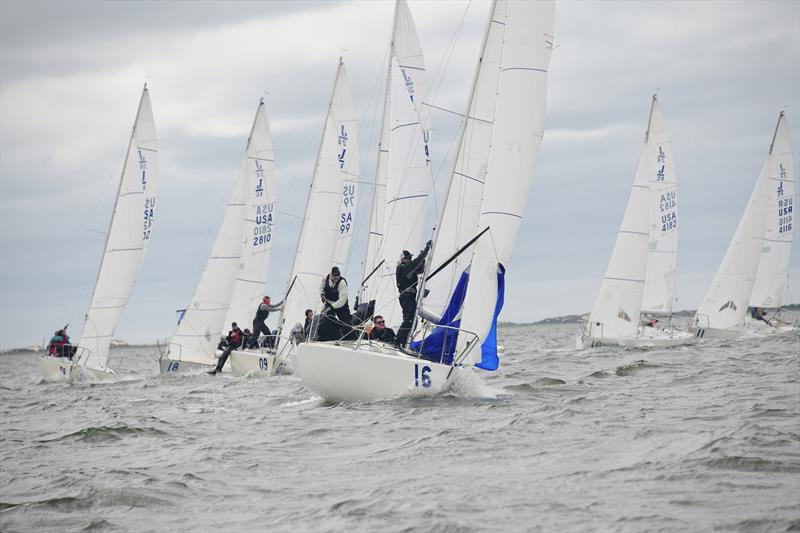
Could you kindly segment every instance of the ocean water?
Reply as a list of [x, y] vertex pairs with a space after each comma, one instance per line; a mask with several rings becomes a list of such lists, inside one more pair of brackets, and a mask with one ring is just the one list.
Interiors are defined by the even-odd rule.
[[575, 324], [500, 328], [499, 337], [505, 348], [499, 372], [470, 374], [442, 397], [328, 406], [292, 376], [241, 379], [230, 376], [159, 377], [154, 348], [122, 348], [112, 351], [112, 368], [120, 364], [121, 381], [108, 384], [42, 384], [32, 353], [13, 353], [0, 356], [0, 530], [5, 531], [548, 531], [800, 531], [800, 336], [791, 335], [708, 342], [695, 346], [662, 350], [574, 349]]

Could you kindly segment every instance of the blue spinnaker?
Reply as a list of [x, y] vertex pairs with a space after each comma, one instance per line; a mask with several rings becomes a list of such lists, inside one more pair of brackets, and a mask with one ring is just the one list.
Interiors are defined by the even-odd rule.
[[[452, 363], [457, 343], [457, 331], [449, 328], [459, 328], [461, 319], [456, 319], [460, 312], [466, 293], [469, 277], [468, 273], [464, 271], [454, 291], [447, 308], [438, 325], [447, 325], [448, 328], [436, 328], [422, 341], [413, 342], [408, 345], [411, 350], [419, 352], [421, 357], [429, 360], [446, 364]], [[504, 280], [505, 268], [499, 264], [498, 279], [498, 295], [491, 327], [481, 347], [482, 353], [481, 362], [474, 366], [487, 370], [496, 370], [499, 365], [496, 343], [496, 328], [497, 318], [502, 308], [504, 300]]]

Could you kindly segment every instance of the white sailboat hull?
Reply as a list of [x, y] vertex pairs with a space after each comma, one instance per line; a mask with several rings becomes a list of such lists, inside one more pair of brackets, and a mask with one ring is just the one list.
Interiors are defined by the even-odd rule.
[[620, 338], [608, 337], [595, 337], [588, 335], [581, 335], [577, 340], [577, 347], [580, 349], [601, 347], [602, 346], [617, 346], [633, 348], [662, 348], [686, 345], [695, 343], [698, 339], [692, 332], [682, 331], [667, 332], [662, 330], [649, 331], [649, 330], [640, 329], [640, 333], [635, 337], [624, 337]]
[[159, 359], [160, 375], [194, 375], [209, 371], [217, 366], [215, 361], [213, 364], [206, 364], [183, 361], [179, 361], [161, 357]]
[[228, 362], [234, 375], [239, 376], [250, 376], [265, 377], [274, 376], [286, 366], [286, 361], [275, 354], [252, 350], [234, 350], [230, 356]]
[[745, 324], [744, 333], [749, 336], [761, 336], [786, 334], [795, 333], [800, 333], [800, 330], [797, 324], [787, 323], [783, 323], [772, 325], [759, 320], [748, 318]]
[[38, 361], [40, 371], [44, 380], [54, 382], [59, 381], [68, 382], [72, 382], [75, 376], [78, 372], [78, 368], [76, 364], [67, 358], [61, 357], [54, 357], [47, 355], [41, 355]]
[[448, 389], [452, 367], [413, 357], [392, 348], [371, 343], [337, 345], [332, 343], [309, 342], [300, 344], [292, 359], [294, 372], [306, 386], [329, 402], [363, 402], [400, 397], [436, 396]]
[[715, 338], [720, 339], [730, 339], [739, 337], [742, 333], [742, 328], [733, 329], [711, 328], [705, 328], [693, 327], [692, 331], [694, 335], [698, 340], [702, 340]]
[[39, 357], [39, 367], [43, 377], [47, 381], [55, 381], [72, 382], [78, 379], [87, 379], [91, 381], [108, 381], [116, 378], [116, 373], [109, 369], [95, 369], [82, 366], [77, 363], [77, 358], [71, 362], [68, 358], [58, 357], [52, 357], [48, 355], [43, 355]]

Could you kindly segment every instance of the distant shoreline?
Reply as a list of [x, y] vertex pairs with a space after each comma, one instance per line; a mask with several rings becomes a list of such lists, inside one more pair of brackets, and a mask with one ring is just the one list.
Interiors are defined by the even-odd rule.
[[[502, 321], [498, 322], [498, 326], [508, 328], [521, 327], [535, 325], [570, 324], [574, 324], [588, 317], [589, 312], [582, 314], [573, 314], [546, 318], [541, 320], [529, 322], [518, 322]], [[44, 348], [39, 346], [27, 346], [0, 350], [0, 355], [15, 353], [40, 353], [44, 351]], [[158, 344], [128, 344], [123, 341], [115, 340], [111, 347], [112, 349], [121, 348], [143, 348], [156, 347]], [[691, 317], [695, 312], [695, 310], [682, 310], [673, 313], [673, 316], [684, 317]], [[782, 310], [791, 311], [800, 311], [800, 304], [791, 304], [782, 306]]]

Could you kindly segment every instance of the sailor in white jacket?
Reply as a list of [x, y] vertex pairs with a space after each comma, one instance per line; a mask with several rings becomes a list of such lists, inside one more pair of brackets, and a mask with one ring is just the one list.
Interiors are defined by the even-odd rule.
[[319, 341], [337, 340], [341, 339], [350, 333], [352, 329], [348, 301], [348, 288], [346, 280], [342, 277], [339, 268], [335, 266], [331, 268], [331, 273], [324, 278], [320, 288], [321, 301], [325, 304], [322, 314], [324, 318], [319, 328]]

